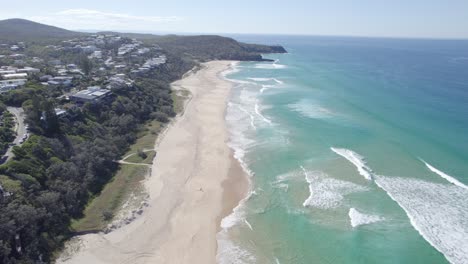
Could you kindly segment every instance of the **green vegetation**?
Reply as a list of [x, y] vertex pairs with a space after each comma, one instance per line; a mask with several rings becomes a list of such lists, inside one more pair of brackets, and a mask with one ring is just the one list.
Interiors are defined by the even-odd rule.
[[[264, 60], [261, 55], [263, 53], [286, 53], [286, 51], [283, 47], [277, 46], [256, 45], [240, 43], [231, 38], [210, 35], [202, 36], [180, 36], [170, 35], [168, 36], [147, 36], [144, 38], [147, 43], [156, 44], [165, 50], [173, 54], [182, 54], [191, 59], [198, 61], [221, 60], [261, 61]], [[138, 37], [138, 34], [133, 34], [133, 36]]]
[[84, 232], [104, 229], [109, 223], [122, 205], [132, 193], [141, 192], [142, 187], [140, 183], [145, 177], [149, 171], [148, 167], [136, 165], [121, 165], [119, 171], [97, 196], [93, 199], [91, 201], [84, 211], [84, 217], [80, 219], [73, 221], [72, 225], [72, 229], [77, 232]]
[[143, 129], [140, 130], [138, 134], [138, 138], [135, 143], [131, 145], [129, 150], [122, 156], [124, 157], [133, 154], [137, 153], [138, 150], [147, 149], [154, 149], [155, 143], [156, 140], [159, 134], [162, 130], [162, 128], [163, 124], [160, 122], [156, 120], [152, 120], [145, 125]]
[[184, 109], [185, 104], [188, 99], [189, 101], [189, 99], [191, 95], [189, 91], [185, 90], [176, 90], [170, 95], [172, 95], [172, 99], [174, 102], [174, 110], [177, 114], [181, 113]]
[[7, 151], [9, 144], [13, 141], [15, 137], [15, 133], [13, 129], [15, 125], [13, 116], [10, 112], [6, 111], [6, 108], [4, 104], [0, 103], [0, 155], [2, 155]]
[[[121, 165], [113, 178], [103, 189], [100, 193], [96, 195], [86, 207], [84, 213], [84, 217], [73, 221], [72, 225], [72, 229], [77, 232], [83, 232], [95, 230], [102, 230], [113, 218], [108, 216], [114, 216], [118, 210], [131, 194], [137, 194], [142, 192], [140, 183], [149, 171], [149, 167], [134, 165]], [[139, 131], [137, 140], [123, 156], [124, 157], [132, 155], [124, 161], [135, 163], [142, 163], [151, 164], [156, 153], [155, 151], [146, 152], [148, 157], [142, 160], [137, 154], [137, 150], [148, 149], [153, 149], [158, 135], [161, 131], [161, 123], [157, 121], [153, 120], [145, 124], [144, 128]], [[107, 216], [102, 216], [104, 211]]]
[[156, 155], [156, 151], [152, 150], [148, 150], [146, 151], [142, 151], [125, 159], [126, 162], [133, 163], [152, 164], [152, 162], [154, 158]]

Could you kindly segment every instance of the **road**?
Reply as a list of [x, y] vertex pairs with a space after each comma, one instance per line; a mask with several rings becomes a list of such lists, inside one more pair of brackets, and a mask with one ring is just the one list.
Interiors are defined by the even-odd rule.
[[15, 121], [15, 127], [14, 129], [16, 133], [16, 137], [9, 148], [8, 149], [4, 156], [5, 158], [6, 156], [5, 162], [11, 159], [13, 156], [12, 150], [14, 146], [20, 145], [22, 143], [20, 143], [23, 137], [27, 132], [26, 127], [24, 121], [25, 118], [23, 109], [22, 108], [12, 107], [7, 107], [7, 110], [14, 115]]

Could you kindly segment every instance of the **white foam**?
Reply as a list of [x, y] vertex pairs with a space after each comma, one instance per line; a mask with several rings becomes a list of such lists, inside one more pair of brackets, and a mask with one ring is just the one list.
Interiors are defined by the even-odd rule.
[[270, 120], [264, 116], [261, 112], [259, 108], [259, 104], [257, 103], [255, 103], [255, 113], [265, 122], [271, 125], [272, 124], [271, 120]]
[[246, 219], [244, 220], [245, 224], [249, 227], [249, 229], [253, 231], [253, 228], [251, 224], [250, 225], [250, 221], [249, 223]]
[[245, 109], [242, 106], [238, 105], [237, 106], [238, 108], [245, 113], [246, 113], [247, 117], [248, 115], [250, 119], [250, 124], [253, 129], [256, 130], [255, 121], [255, 119], [253, 115], [251, 114]]
[[468, 186], [459, 181], [455, 178], [443, 172], [432, 166], [423, 160], [421, 159], [422, 162], [425, 163], [426, 167], [431, 171], [437, 174], [448, 181], [449, 182], [455, 185], [468, 190]]
[[255, 78], [251, 77], [253, 78], [248, 78], [246, 79], [252, 80], [258, 82], [265, 82], [270, 81], [273, 79], [271, 78]]
[[283, 190], [284, 192], [288, 192], [289, 188], [289, 185], [285, 183], [277, 183], [272, 185], [275, 186], [273, 187]]
[[350, 208], [348, 215], [349, 215], [351, 226], [354, 228], [363, 225], [365, 225], [378, 222], [384, 220], [384, 218], [380, 216], [376, 215], [372, 215], [366, 214], [360, 212], [354, 208]]
[[218, 245], [217, 249], [218, 248], [216, 256], [217, 263], [224, 264], [253, 264], [257, 262], [255, 256], [246, 249], [237, 244], [229, 238], [228, 234], [224, 231], [222, 231], [217, 234]]
[[221, 231], [217, 233], [217, 242], [218, 246], [216, 258], [218, 263], [230, 263], [228, 264], [237, 263], [255, 263], [255, 259], [254, 255], [249, 252], [244, 248], [240, 246], [235, 244], [235, 242], [230, 239], [229, 234], [229, 229], [241, 223], [245, 223], [250, 230], [254, 230], [252, 226], [246, 219], [245, 203], [254, 195], [255, 195], [255, 191], [251, 191], [248, 196], [241, 200], [238, 205], [234, 208], [232, 213], [221, 220]]
[[347, 149], [341, 148], [336, 148], [332, 147], [331, 150], [337, 154], [343, 157], [353, 164], [357, 169], [360, 175], [361, 175], [368, 180], [372, 180], [372, 176], [373, 172], [372, 171], [366, 164], [364, 157], [361, 156], [355, 152]]
[[277, 84], [283, 84], [283, 81], [281, 81], [275, 78], [248, 78], [246, 79], [252, 80], [258, 82], [267, 82], [272, 81], [276, 83]]
[[323, 209], [332, 209], [341, 206], [343, 200], [346, 195], [357, 192], [365, 191], [369, 190], [367, 188], [353, 183], [332, 178], [320, 171], [307, 171], [302, 165], [301, 167], [307, 183], [309, 184], [309, 196], [303, 203], [303, 207], [313, 207]]
[[289, 109], [298, 113], [305, 117], [313, 119], [321, 119], [330, 118], [334, 116], [333, 112], [309, 100], [304, 99], [292, 104], [288, 105]]
[[226, 79], [227, 79], [227, 76], [235, 73], [239, 72], [239, 62], [232, 62], [229, 68], [226, 70], [222, 72], [221, 71], [221, 76]]
[[260, 93], [262, 93], [262, 94], [267, 90], [273, 87], [272, 85], [262, 85], [262, 88], [260, 89]]
[[282, 64], [277, 64], [279, 63], [275, 62], [270, 64], [266, 63], [260, 63], [255, 65], [254, 68], [259, 69], [282, 69], [287, 68], [287, 66]]
[[284, 84], [284, 82], [275, 78], [273, 78], [273, 82], [274, 81], [278, 84]]
[[412, 225], [421, 235], [428, 242], [445, 256], [449, 262], [457, 264], [468, 263], [468, 191], [453, 185], [435, 183], [414, 179], [396, 177], [376, 176], [375, 177], [375, 183], [387, 193], [406, 213]]

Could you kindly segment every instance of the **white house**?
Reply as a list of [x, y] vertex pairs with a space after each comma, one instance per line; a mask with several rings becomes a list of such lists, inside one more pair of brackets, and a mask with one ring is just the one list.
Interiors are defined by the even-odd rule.
[[16, 79], [27, 78], [28, 74], [26, 73], [13, 73], [11, 74], [7, 74], [3, 75], [3, 78], [6, 79]]

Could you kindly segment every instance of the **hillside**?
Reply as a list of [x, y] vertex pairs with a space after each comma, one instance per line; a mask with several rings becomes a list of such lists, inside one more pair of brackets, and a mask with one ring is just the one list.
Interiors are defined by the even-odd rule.
[[156, 44], [168, 52], [199, 61], [205, 62], [211, 60], [229, 60], [252, 61], [261, 61], [267, 59], [263, 59], [261, 54], [274, 53], [288, 53], [282, 46], [273, 46], [241, 43], [231, 38], [214, 35], [182, 36], [174, 35], [167, 35], [163, 36], [148, 34], [125, 33], [120, 35], [138, 39], [150, 44]]
[[202, 36], [166, 36], [155, 39], [155, 42], [164, 49], [170, 52], [186, 54], [198, 60], [205, 61], [214, 59], [227, 60], [257, 61], [264, 60], [261, 55], [263, 53], [286, 53], [286, 51], [283, 47], [277, 46], [256, 45], [250, 44], [240, 43], [231, 38], [211, 35], [206, 35]]
[[[196, 61], [223, 60], [260, 61], [264, 60], [261, 54], [266, 53], [286, 53], [286, 50], [280, 46], [271, 46], [240, 43], [231, 38], [213, 35], [189, 36], [183, 36], [169, 35], [163, 36], [148, 34], [118, 33], [112, 32], [102, 32], [105, 33], [111, 33], [138, 39], [150, 44], [157, 44], [163, 49], [172, 54]], [[21, 41], [41, 43], [51, 42], [55, 40], [61, 40], [74, 37], [89, 35], [88, 33], [76, 32], [23, 19], [8, 19], [0, 21], [0, 41]]]
[[7, 41], [45, 41], [53, 39], [59, 39], [72, 37], [82, 35], [85, 33], [76, 32], [52, 26], [46, 25], [23, 19], [8, 19], [6, 20], [0, 20], [0, 40]]

